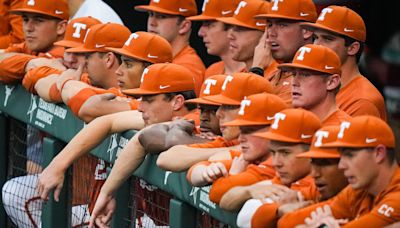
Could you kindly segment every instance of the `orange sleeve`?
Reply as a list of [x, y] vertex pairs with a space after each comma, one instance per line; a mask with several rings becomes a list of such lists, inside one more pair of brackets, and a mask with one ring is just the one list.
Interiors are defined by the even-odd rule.
[[395, 222], [400, 221], [400, 205], [399, 203], [400, 195], [399, 191], [387, 194], [384, 199], [374, 206], [370, 212], [359, 217], [350, 222], [343, 226], [347, 228], [370, 227], [384, 227]]
[[53, 101], [58, 101], [62, 102], [62, 98], [60, 90], [57, 88], [57, 84], [56, 83], [52, 83], [54, 84], [50, 87], [49, 92], [49, 98]]
[[286, 214], [279, 219], [277, 226], [279, 228], [291, 228], [296, 227], [296, 225], [304, 224], [307, 217], [310, 217], [311, 212], [315, 211], [318, 207], [322, 207], [327, 204], [328, 204], [328, 201], [324, 201], [317, 204], [314, 204], [304, 208], [295, 211], [290, 213]]
[[278, 209], [278, 205], [276, 203], [272, 203], [270, 204], [264, 204], [256, 210], [256, 211], [251, 219], [251, 227], [254, 228], [265, 228], [269, 227], [274, 228], [275, 226], [276, 228], [277, 218], [276, 214]]
[[192, 144], [188, 145], [189, 147], [200, 148], [212, 148], [229, 147], [234, 146], [239, 144], [238, 140], [235, 140], [227, 141], [222, 137], [217, 137], [216, 139], [210, 142], [196, 144]]
[[129, 103], [131, 110], [137, 110], [138, 108], [139, 101], [136, 99], [132, 99]]
[[35, 56], [25, 55], [17, 55], [7, 58], [0, 62], [0, 81], [4, 82], [5, 83], [11, 83], [19, 81], [24, 77], [25, 73], [25, 67], [27, 63], [31, 60], [35, 58]]
[[91, 88], [86, 88], [81, 90], [78, 93], [70, 99], [67, 105], [68, 105], [73, 113], [77, 116], [81, 107], [86, 101], [86, 100], [92, 96], [96, 95], [96, 92]]
[[212, 202], [219, 203], [223, 195], [232, 188], [238, 186], [246, 186], [251, 185], [260, 181], [270, 179], [275, 176], [275, 172], [273, 168], [269, 166], [261, 166], [250, 164], [244, 172], [235, 175], [231, 175], [227, 177], [222, 177], [217, 179], [213, 184], [210, 190], [209, 197]]
[[24, 1], [18, 0], [12, 0], [8, 1], [1, 1], [0, 8], [0, 49], [6, 48], [11, 44], [23, 42], [24, 37], [22, 27], [22, 17], [18, 15], [9, 13], [8, 11], [13, 9], [20, 8], [23, 2]]
[[224, 68], [224, 63], [223, 61], [219, 61], [219, 62], [214, 63], [211, 65], [206, 69], [204, 79], [206, 79], [211, 76], [220, 74], [224, 74], [225, 69]]
[[26, 88], [25, 89], [32, 93], [36, 94], [36, 92], [34, 88], [35, 85], [39, 79], [46, 77], [52, 74], [57, 74], [57, 75], [61, 74], [61, 71], [58, 70], [47, 66], [42, 66], [30, 70], [26, 73], [22, 81], [22, 85]]
[[195, 126], [199, 126], [200, 124], [200, 112], [197, 108], [196, 110], [191, 112], [183, 117], [185, 119], [189, 120], [193, 120], [195, 124]]
[[351, 116], [371, 115], [375, 116], [379, 118], [382, 118], [380, 112], [376, 106], [376, 105], [371, 102], [371, 101], [363, 99], [360, 99], [355, 102], [346, 110], [345, 111]]

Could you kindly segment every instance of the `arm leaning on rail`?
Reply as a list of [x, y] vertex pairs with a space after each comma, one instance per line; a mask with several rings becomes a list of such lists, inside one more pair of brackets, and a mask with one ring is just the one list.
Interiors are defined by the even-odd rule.
[[138, 111], [127, 111], [108, 115], [97, 118], [80, 131], [67, 145], [52, 161], [39, 176], [39, 179], [37, 188], [42, 199], [47, 200], [50, 192], [55, 188], [54, 197], [55, 201], [59, 201], [59, 195], [63, 185], [64, 178], [64, 174], [68, 167], [78, 158], [88, 153], [112, 133], [123, 132], [127, 130], [138, 129], [143, 128], [144, 124], [141, 115]]

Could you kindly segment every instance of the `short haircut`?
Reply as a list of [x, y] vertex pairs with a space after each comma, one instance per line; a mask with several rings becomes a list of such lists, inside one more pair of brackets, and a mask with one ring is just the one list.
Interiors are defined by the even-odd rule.
[[[166, 100], [170, 101], [174, 97], [177, 95], [181, 95], [183, 96], [185, 100], [193, 99], [196, 98], [196, 94], [195, 94], [194, 90], [191, 90], [187, 91], [177, 92], [165, 93], [164, 95]], [[193, 103], [186, 103], [186, 101], [184, 105], [189, 111], [192, 110], [193, 110], [197, 108], [197, 104]]]
[[357, 42], [360, 44], [360, 47], [357, 53], [356, 54], [356, 59], [357, 63], [359, 61], [364, 50], [365, 44], [365, 43], [354, 39], [347, 36], [341, 36], [344, 38], [345, 42], [345, 46], [348, 47], [352, 44], [352, 43]]

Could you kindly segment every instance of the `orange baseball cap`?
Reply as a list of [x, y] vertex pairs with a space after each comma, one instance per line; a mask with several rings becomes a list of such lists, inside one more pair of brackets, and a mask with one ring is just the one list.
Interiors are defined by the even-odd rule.
[[272, 0], [270, 6], [269, 11], [264, 14], [256, 15], [256, 18], [274, 18], [294, 20], [301, 21], [315, 22], [317, 18], [317, 12], [316, 7], [312, 0]]
[[217, 18], [217, 20], [223, 22], [227, 24], [239, 26], [263, 31], [265, 30], [266, 24], [265, 20], [259, 19], [254, 18], [254, 16], [260, 14], [267, 13], [270, 6], [269, 2], [261, 0], [245, 0], [247, 1], [242, 1], [238, 4], [233, 16], [234, 17], [221, 18]]
[[340, 154], [337, 148], [322, 148], [326, 143], [330, 143], [331, 142], [336, 141], [338, 132], [339, 132], [339, 126], [335, 125], [330, 125], [332, 126], [327, 126], [323, 127], [316, 132], [313, 137], [310, 149], [309, 151], [297, 155], [297, 157], [312, 158], [327, 158], [325, 159], [334, 158], [340, 158]]
[[339, 57], [334, 51], [327, 47], [320, 45], [311, 44], [307, 44], [307, 45], [300, 47], [296, 53], [293, 59], [292, 63], [287, 63], [279, 64], [277, 68], [297, 68], [311, 70], [331, 74], [341, 74], [341, 62]]
[[194, 16], [189, 17], [186, 19], [196, 21], [212, 20], [215, 20], [220, 17], [229, 17], [233, 16], [233, 14], [239, 2], [239, 0], [204, 0], [202, 8], [202, 14]]
[[194, 0], [151, 0], [149, 5], [143, 5], [135, 6], [135, 10], [144, 12], [149, 11], [166, 14], [175, 15], [180, 15], [186, 17], [193, 16], [197, 14], [197, 8], [196, 1]]
[[334, 142], [325, 144], [324, 147], [330, 148], [331, 147], [347, 147], [354, 148], [375, 147], [381, 144], [385, 145], [386, 147], [393, 148], [395, 147], [395, 139], [393, 131], [387, 123], [381, 119], [373, 116], [358, 116], [353, 118], [349, 121], [345, 121], [341, 123], [339, 132], [337, 136], [337, 140]]
[[15, 14], [30, 13], [35, 13], [49, 16], [63, 20], [68, 20], [69, 18], [69, 12], [68, 1], [66, 0], [24, 0], [21, 7], [16, 9], [10, 10], [10, 12]]
[[141, 79], [141, 84], [139, 88], [133, 89], [124, 90], [123, 93], [130, 95], [146, 95], [161, 94], [175, 92], [182, 92], [187, 91], [194, 90], [194, 81], [192, 73], [185, 67], [183, 66], [171, 63], [157, 63], [159, 64], [154, 64], [144, 69]]
[[201, 88], [199, 98], [191, 99], [190, 99], [184, 102], [190, 103], [194, 103], [210, 105], [219, 105], [218, 103], [212, 102], [205, 99], [204, 98], [204, 97], [209, 96], [220, 94], [221, 90], [221, 88], [224, 82], [227, 75], [213, 75], [204, 80], [204, 81]]
[[238, 114], [234, 120], [224, 123], [223, 126], [238, 126], [261, 125], [269, 125], [273, 123], [274, 117], [276, 113], [288, 108], [285, 102], [279, 97], [275, 95], [267, 93], [261, 93], [257, 94], [251, 95], [249, 97], [245, 97], [242, 101]]
[[254, 135], [260, 137], [276, 141], [294, 143], [301, 143], [310, 144], [313, 136], [316, 131], [321, 127], [321, 122], [317, 116], [311, 112], [303, 109], [286, 109], [282, 111], [275, 114], [273, 122], [267, 132], [258, 133], [254, 133]]
[[253, 94], [265, 92], [269, 93], [273, 93], [273, 88], [269, 81], [265, 78], [255, 74], [251, 73], [236, 73], [232, 75], [227, 75], [224, 82], [221, 87], [221, 93], [217, 95], [210, 96], [204, 97], [204, 99], [213, 102], [220, 104], [229, 105], [240, 105], [243, 98]]
[[361, 16], [354, 11], [346, 7], [342, 6], [330, 6], [323, 9], [322, 10], [316, 22], [314, 23], [304, 23], [301, 25], [315, 29], [320, 29], [325, 30], [342, 35], [352, 38], [359, 41], [365, 42], [366, 38], [366, 27], [364, 22]]
[[131, 33], [129, 29], [122, 25], [114, 23], [107, 23], [103, 24], [98, 24], [93, 26], [88, 30], [84, 39], [84, 44], [74, 48], [67, 49], [66, 52], [76, 53], [99, 52], [108, 52], [106, 47], [114, 47], [119, 48], [123, 46], [125, 42], [128, 38]]
[[160, 36], [152, 33], [144, 32], [135, 32], [137, 33], [132, 33], [122, 48], [107, 48], [105, 49], [128, 57], [152, 63], [161, 63], [172, 62], [173, 57], [172, 54], [172, 48], [170, 44], [167, 40]]
[[87, 31], [90, 27], [97, 24], [102, 24], [99, 20], [89, 16], [88, 17], [84, 17], [76, 18], [70, 21], [69, 22], [66, 28], [64, 39], [56, 42], [53, 44], [60, 46], [70, 48], [77, 47], [83, 44], [84, 39]]

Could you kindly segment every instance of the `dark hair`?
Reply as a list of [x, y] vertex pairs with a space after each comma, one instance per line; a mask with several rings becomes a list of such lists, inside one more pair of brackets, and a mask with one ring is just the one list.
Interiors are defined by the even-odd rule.
[[394, 148], [386, 148], [387, 157], [389, 162], [389, 164], [394, 164], [392, 163], [397, 162], [396, 156], [396, 152]]
[[[165, 100], [170, 101], [174, 97], [177, 95], [181, 95], [183, 96], [185, 100], [193, 99], [196, 98], [196, 94], [195, 94], [194, 90], [190, 90], [188, 91], [176, 92], [166, 93], [164, 94], [165, 98]], [[191, 110], [193, 110], [197, 108], [197, 104], [193, 103], [184, 103], [185, 107], [190, 111]]]
[[345, 42], [345, 46], [348, 47], [355, 42], [358, 42], [360, 45], [360, 47], [357, 53], [356, 54], [356, 61], [358, 62], [361, 57], [362, 54], [365, 46], [365, 43], [354, 39], [347, 36], [341, 36], [344, 38]]

